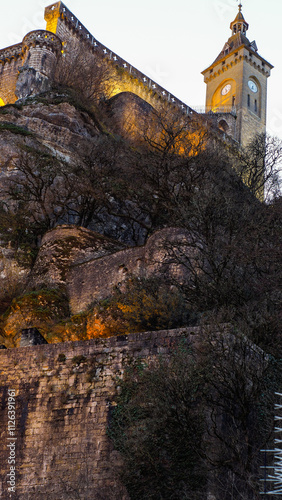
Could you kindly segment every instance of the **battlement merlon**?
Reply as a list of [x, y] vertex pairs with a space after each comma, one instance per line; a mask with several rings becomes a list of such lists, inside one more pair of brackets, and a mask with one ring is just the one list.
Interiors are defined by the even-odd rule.
[[60, 28], [59, 19], [70, 25], [73, 29], [77, 29], [80, 35], [89, 35], [88, 38], [90, 37], [90, 33], [82, 24], [74, 14], [68, 9], [64, 3], [60, 1], [53, 4], [45, 8], [44, 18], [47, 24], [45, 29], [54, 33], [60, 36]]
[[56, 36], [54, 36], [54, 33], [43, 30], [35, 30], [30, 32], [24, 37], [22, 42], [5, 48], [0, 50], [0, 64], [4, 65], [5, 63], [9, 63], [13, 60], [24, 59], [24, 55], [26, 50], [30, 49], [31, 46], [35, 47], [36, 46], [47, 47], [51, 50], [58, 56], [58, 55], [62, 49], [62, 45], [60, 39]]

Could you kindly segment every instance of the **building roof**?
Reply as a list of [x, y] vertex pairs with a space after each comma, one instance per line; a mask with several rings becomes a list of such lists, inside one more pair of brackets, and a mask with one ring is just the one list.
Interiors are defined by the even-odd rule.
[[253, 47], [251, 43], [247, 37], [241, 33], [237, 33], [237, 34], [231, 36], [225, 44], [222, 50], [214, 61], [213, 64], [225, 57], [229, 53], [243, 45], [247, 47], [248, 48], [253, 50]]
[[242, 11], [242, 5], [240, 2], [239, 7], [239, 11], [235, 19], [231, 22], [230, 27], [232, 34], [224, 45], [223, 49], [221, 51], [211, 65], [205, 70], [201, 73], [204, 73], [218, 62], [240, 47], [244, 46], [251, 51], [257, 55], [261, 60], [266, 62], [272, 70], [273, 66], [269, 63], [257, 53], [257, 46], [255, 41], [250, 42], [246, 35], [249, 25], [245, 20]]

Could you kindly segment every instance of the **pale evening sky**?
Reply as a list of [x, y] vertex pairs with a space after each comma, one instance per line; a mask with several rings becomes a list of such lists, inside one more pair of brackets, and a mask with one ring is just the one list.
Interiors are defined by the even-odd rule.
[[[108, 0], [66, 0], [64, 3], [91, 33], [95, 38], [160, 84], [191, 107], [205, 106], [205, 86], [201, 72], [213, 62], [230, 35], [229, 25], [238, 12], [238, 2], [234, 0]], [[268, 131], [282, 139], [282, 61], [280, 39], [281, 35], [282, 3], [278, 0], [242, 0], [244, 17], [249, 24], [248, 38], [257, 42], [259, 54], [275, 66], [268, 81]], [[44, 8], [55, 2], [40, 0], [14, 0], [9, 2], [2, 0], [3, 5], [2, 10], [0, 36], [0, 49], [20, 42], [25, 34], [34, 29], [44, 29], [46, 25], [44, 21]]]

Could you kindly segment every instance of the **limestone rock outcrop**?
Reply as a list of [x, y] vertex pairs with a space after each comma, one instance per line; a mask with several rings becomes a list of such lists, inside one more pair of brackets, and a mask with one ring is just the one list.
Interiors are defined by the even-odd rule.
[[80, 111], [73, 105], [67, 102], [51, 103], [57, 99], [62, 101], [67, 98], [62, 95], [56, 96], [54, 93], [53, 97], [49, 95], [48, 99], [43, 97], [32, 99], [24, 104], [11, 105], [0, 109], [1, 171], [4, 168], [13, 168], [13, 161], [19, 156], [19, 146], [22, 144], [35, 147], [47, 148], [49, 152], [58, 156], [59, 158], [74, 162], [81, 151], [87, 152], [90, 142], [98, 136], [99, 132], [97, 126], [91, 118], [86, 112]]
[[186, 230], [179, 228], [167, 228], [158, 231], [150, 237], [145, 245], [138, 247], [127, 248], [120, 243], [83, 228], [65, 225], [48, 232], [44, 237], [36, 262], [30, 276], [29, 288], [39, 288], [43, 286], [47, 286], [52, 288], [65, 287], [69, 299], [71, 313], [76, 314], [87, 309], [93, 301], [105, 299], [111, 295], [115, 287], [120, 286], [132, 275], [143, 278], [162, 277], [182, 283], [189, 278], [189, 271], [185, 263], [185, 258], [193, 260], [195, 268], [197, 267], [197, 251], [191, 245], [191, 234]]
[[28, 286], [29, 289], [39, 288], [43, 286], [51, 288], [57, 288], [60, 286], [67, 286], [69, 270], [71, 266], [89, 261], [93, 259], [98, 259], [106, 255], [115, 253], [125, 247], [123, 244], [105, 237], [99, 234], [84, 228], [70, 225], [61, 225], [46, 233], [43, 237], [39, 253], [31, 273]]

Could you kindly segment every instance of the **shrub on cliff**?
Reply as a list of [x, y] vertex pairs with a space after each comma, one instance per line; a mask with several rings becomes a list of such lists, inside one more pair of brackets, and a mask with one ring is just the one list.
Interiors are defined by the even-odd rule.
[[106, 321], [115, 323], [114, 330], [123, 333], [129, 333], [138, 331], [155, 330], [174, 328], [189, 324], [195, 319], [190, 313], [185, 302], [184, 296], [175, 288], [160, 278], [139, 278], [132, 276], [122, 285], [116, 289], [112, 297], [98, 306], [99, 316]]
[[113, 409], [109, 430], [109, 434], [118, 450], [122, 453], [125, 460], [122, 478], [132, 500], [157, 500], [161, 498], [179, 500], [201, 500], [204, 496], [207, 473], [202, 457], [203, 447], [204, 416], [202, 410], [203, 393], [202, 376], [188, 347], [183, 345], [168, 362], [161, 359], [149, 369], [140, 364], [130, 366], [121, 385], [121, 392], [116, 401], [117, 405]]
[[1, 272], [0, 283], [0, 314], [2, 314], [10, 305], [13, 299], [20, 295], [23, 291], [26, 280], [26, 274], [24, 269], [20, 267], [15, 259], [9, 259], [4, 256], [0, 254], [0, 268]]
[[21, 331], [24, 328], [36, 327], [41, 331], [44, 337], [48, 336], [54, 325], [64, 318], [69, 316], [68, 303], [66, 296], [60, 290], [55, 290], [41, 289], [24, 294], [14, 299], [11, 304], [2, 317], [2, 328], [6, 338], [5, 343], [11, 347], [17, 347], [19, 342]]
[[109, 432], [115, 446], [122, 454], [125, 460], [122, 478], [132, 499], [203, 500], [211, 488], [216, 498], [239, 498], [250, 500], [259, 497], [259, 481], [261, 458], [260, 450], [270, 443], [273, 423], [274, 392], [281, 386], [281, 361], [269, 357], [238, 332], [230, 334], [228, 329], [214, 323], [210, 328], [203, 328], [196, 345], [190, 345], [184, 340], [172, 353], [168, 359], [161, 358], [148, 366], [141, 364], [130, 364], [123, 380], [118, 382], [119, 390], [112, 408]]

